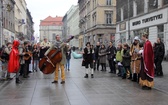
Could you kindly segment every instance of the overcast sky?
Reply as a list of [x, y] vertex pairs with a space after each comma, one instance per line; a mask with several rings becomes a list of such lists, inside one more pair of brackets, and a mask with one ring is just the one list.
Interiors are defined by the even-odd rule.
[[55, 17], [56, 16], [64, 16], [67, 11], [69, 10], [72, 5], [77, 5], [78, 0], [26, 0], [27, 6], [29, 10], [30, 11], [33, 18], [33, 20], [35, 24], [34, 23], [35, 32], [34, 34], [39, 36], [39, 28], [40, 20], [42, 20], [49, 16]]

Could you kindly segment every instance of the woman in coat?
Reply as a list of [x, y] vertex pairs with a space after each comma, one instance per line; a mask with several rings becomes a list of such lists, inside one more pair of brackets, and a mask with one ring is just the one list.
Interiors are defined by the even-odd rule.
[[102, 70], [100, 71], [106, 71], [106, 49], [104, 44], [102, 44], [100, 49], [99, 52], [99, 58], [101, 66], [102, 66]]

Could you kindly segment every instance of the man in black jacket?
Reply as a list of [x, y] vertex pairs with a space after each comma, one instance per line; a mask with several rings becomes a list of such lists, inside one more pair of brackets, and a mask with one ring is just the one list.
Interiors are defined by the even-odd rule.
[[108, 73], [114, 73], [115, 75], [116, 71], [114, 59], [117, 51], [115, 46], [113, 46], [112, 42], [109, 42], [109, 45], [107, 49], [107, 57], [109, 64], [110, 68], [110, 72]]
[[94, 70], [96, 70], [96, 65], [97, 67], [97, 71], [99, 71], [99, 54], [98, 56], [100, 47], [100, 42], [97, 42], [97, 44], [94, 50], [95, 50], [95, 57]]
[[162, 66], [162, 62], [165, 54], [165, 48], [164, 44], [159, 37], [158, 39], [157, 37], [157, 47], [155, 53], [155, 59], [156, 63], [155, 61], [156, 71], [156, 75], [159, 76], [163, 76]]

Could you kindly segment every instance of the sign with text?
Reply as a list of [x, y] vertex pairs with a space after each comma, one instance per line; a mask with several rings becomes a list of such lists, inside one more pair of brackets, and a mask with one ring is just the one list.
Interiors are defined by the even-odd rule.
[[159, 24], [162, 24], [167, 22], [167, 12], [166, 14], [167, 10], [168, 9], [164, 9], [162, 10], [161, 10], [147, 14], [134, 19], [131, 19], [130, 22], [130, 28], [131, 30], [138, 29], [151, 26]]

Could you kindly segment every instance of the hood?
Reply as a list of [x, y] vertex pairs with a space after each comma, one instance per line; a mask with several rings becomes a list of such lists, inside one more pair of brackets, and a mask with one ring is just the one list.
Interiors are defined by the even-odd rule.
[[13, 43], [13, 47], [19, 47], [19, 43], [20, 44], [18, 40], [14, 40]]

